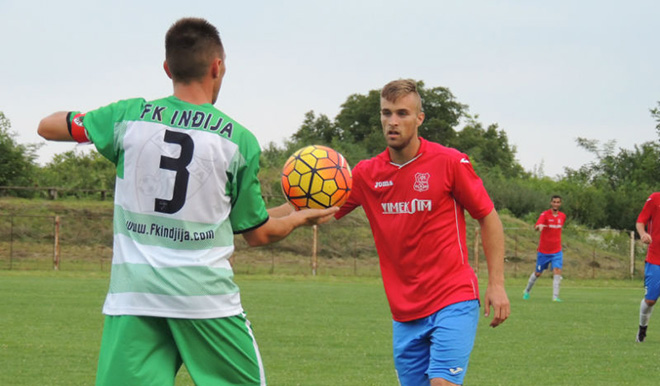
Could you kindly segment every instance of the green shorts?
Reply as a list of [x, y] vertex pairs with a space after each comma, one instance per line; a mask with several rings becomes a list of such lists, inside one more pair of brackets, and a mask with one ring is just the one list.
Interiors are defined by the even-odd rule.
[[212, 319], [183, 319], [137, 316], [106, 316], [104, 326], [97, 373], [96, 385], [135, 385], [144, 386], [148, 385], [161, 386], [173, 385], [176, 374], [184, 362], [196, 385], [266, 385], [263, 368], [257, 345], [248, 320], [242, 315]]

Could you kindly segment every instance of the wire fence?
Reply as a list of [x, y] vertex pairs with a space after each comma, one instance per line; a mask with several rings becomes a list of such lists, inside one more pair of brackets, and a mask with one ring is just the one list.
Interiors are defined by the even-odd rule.
[[[112, 258], [112, 216], [107, 214], [67, 215], [26, 215], [18, 214], [0, 214], [0, 269], [9, 270], [110, 271]], [[363, 216], [351, 214], [342, 220], [318, 227], [300, 228], [284, 240], [266, 247], [249, 248], [240, 235], [235, 238], [236, 249], [232, 261], [235, 272], [241, 274], [308, 275], [333, 275], [380, 276], [377, 254], [369, 228]], [[642, 278], [646, 246], [636, 239], [631, 231], [611, 230], [586, 230], [570, 226], [564, 230], [563, 242], [564, 262], [563, 274], [564, 278], [603, 279]], [[526, 277], [534, 271], [538, 233], [530, 226], [505, 227], [505, 272], [508, 277]], [[487, 276], [487, 267], [477, 227], [468, 225], [466, 238], [470, 256], [470, 263], [479, 276]]]

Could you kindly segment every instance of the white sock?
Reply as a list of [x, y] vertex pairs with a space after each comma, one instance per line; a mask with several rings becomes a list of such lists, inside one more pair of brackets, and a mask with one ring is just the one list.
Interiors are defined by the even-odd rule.
[[537, 279], [537, 275], [536, 277], [535, 273], [532, 273], [529, 279], [525, 292], [530, 292]]
[[640, 323], [639, 321], [640, 326], [647, 326], [653, 310], [653, 306], [649, 306], [643, 298], [640, 305]]
[[560, 287], [560, 283], [562, 279], [562, 277], [561, 275], [555, 274], [553, 277], [553, 299], [554, 299], [558, 298], [559, 294]]

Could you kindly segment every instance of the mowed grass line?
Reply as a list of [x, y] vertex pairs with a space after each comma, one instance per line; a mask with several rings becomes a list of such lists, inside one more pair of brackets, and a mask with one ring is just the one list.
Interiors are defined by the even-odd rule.
[[[512, 280], [507, 286], [514, 313], [504, 325], [494, 329], [488, 327], [489, 318], [481, 318], [477, 339], [465, 385], [658, 385], [656, 370], [660, 370], [660, 322], [652, 320], [647, 341], [641, 345], [634, 342], [638, 319], [638, 310], [643, 291], [641, 282], [615, 282], [565, 281], [562, 290], [563, 303], [551, 303], [551, 278], [542, 277], [537, 283], [528, 302], [521, 299], [524, 281]], [[260, 347], [270, 386], [310, 385], [397, 385], [391, 357], [391, 319], [380, 280], [371, 278], [239, 276], [237, 280], [243, 291], [243, 301]], [[86, 273], [0, 271], [0, 385], [93, 385], [103, 319], [100, 312], [108, 282], [107, 275]], [[193, 385], [192, 381], [184, 369], [177, 378], [177, 385]]]

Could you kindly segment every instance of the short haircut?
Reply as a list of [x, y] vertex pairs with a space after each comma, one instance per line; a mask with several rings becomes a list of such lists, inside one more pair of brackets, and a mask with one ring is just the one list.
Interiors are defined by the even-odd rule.
[[415, 94], [418, 100], [418, 112], [422, 112], [422, 104], [421, 97], [419, 93], [417, 88], [417, 84], [414, 80], [410, 79], [400, 79], [392, 81], [385, 85], [381, 91], [381, 97], [388, 101], [392, 102], [396, 102], [400, 98], [405, 96], [409, 94]]
[[186, 83], [203, 78], [212, 60], [217, 57], [223, 58], [224, 50], [218, 31], [214, 26], [204, 19], [200, 18], [182, 18], [174, 23], [167, 32], [165, 39], [166, 60], [170, 72], [174, 81]]
[[563, 200], [561, 199], [563, 198], [559, 195], [554, 195], [551, 197], [551, 201], [555, 199]]

